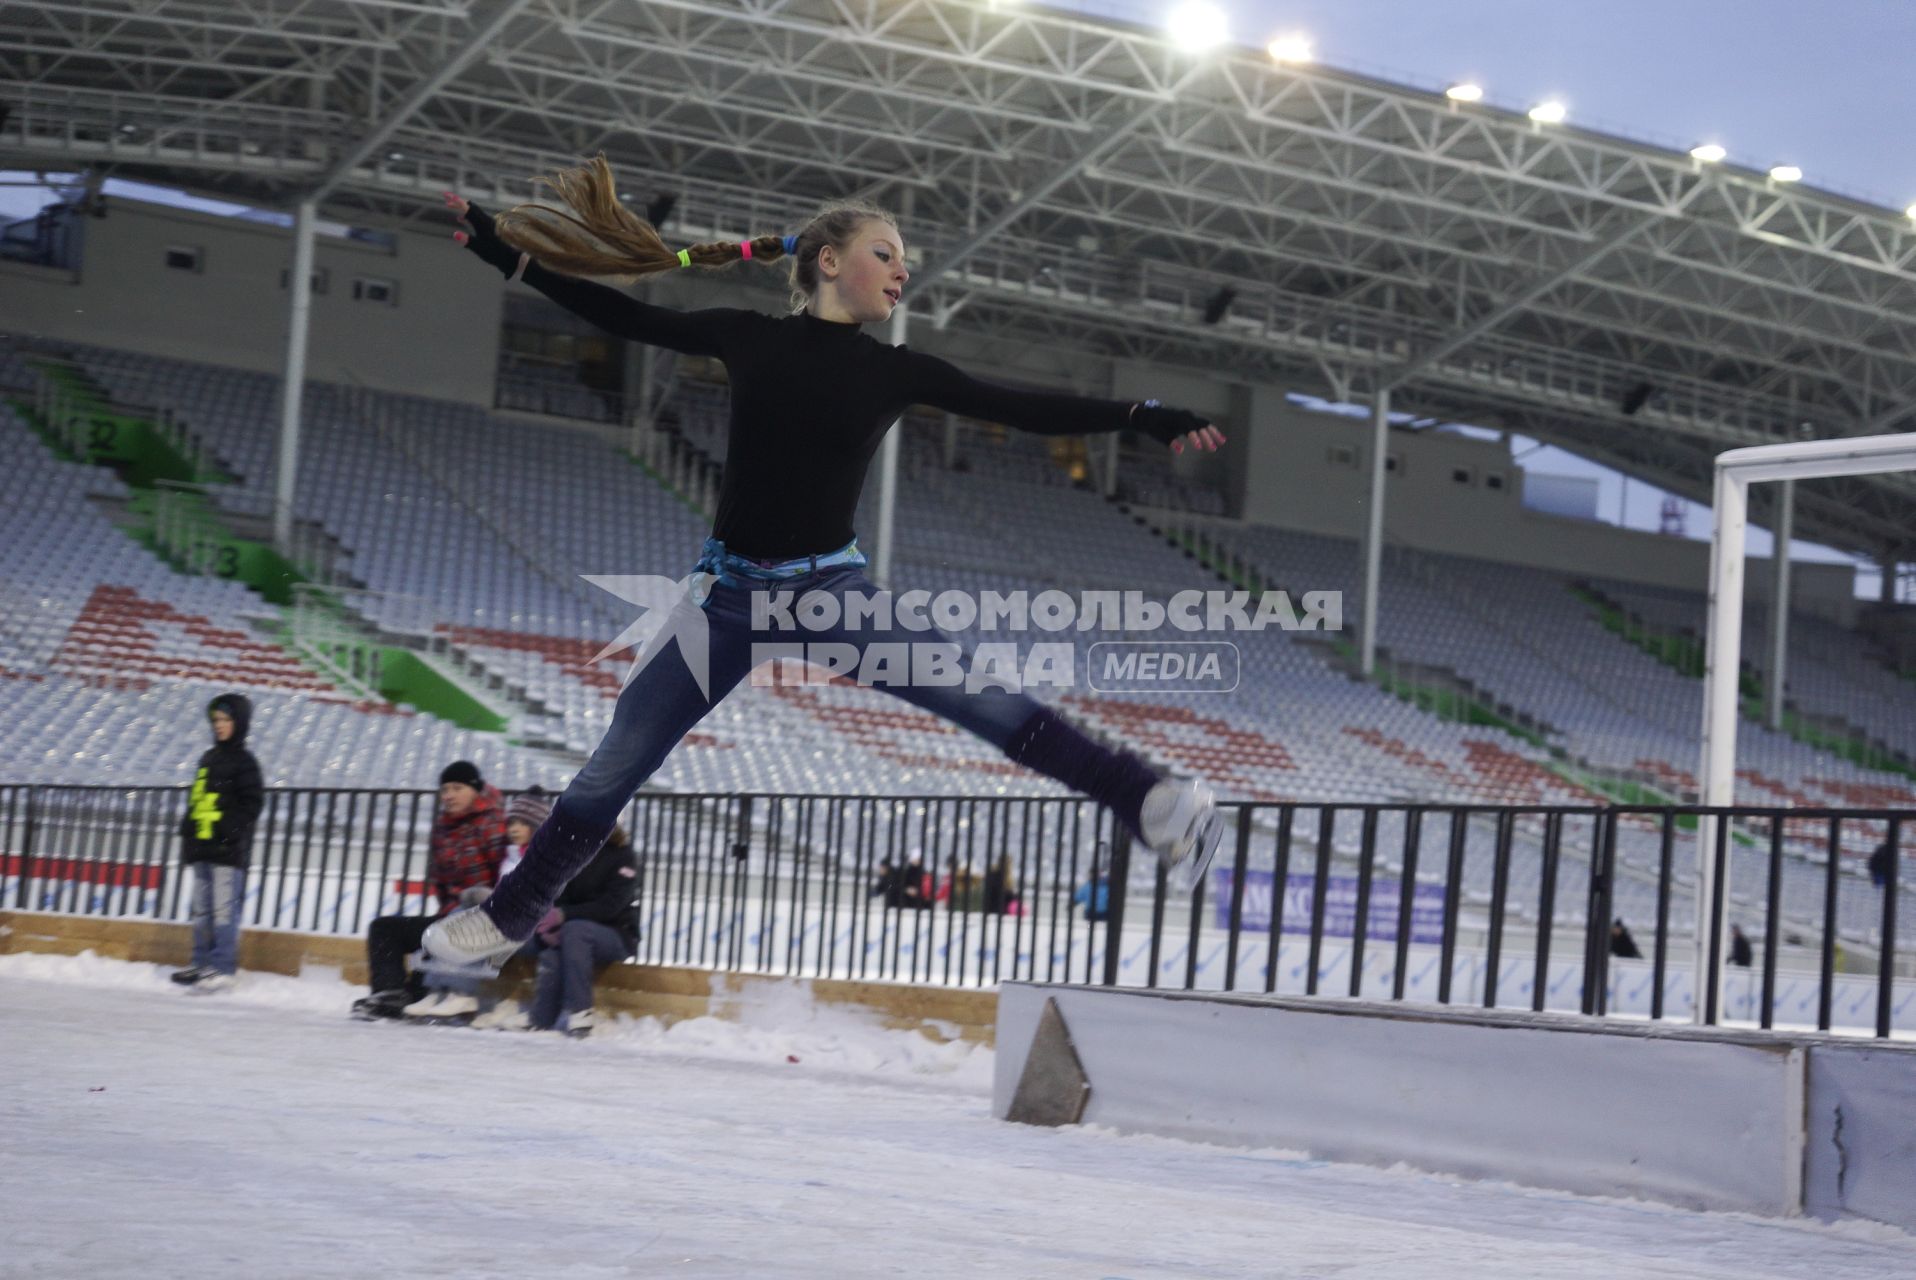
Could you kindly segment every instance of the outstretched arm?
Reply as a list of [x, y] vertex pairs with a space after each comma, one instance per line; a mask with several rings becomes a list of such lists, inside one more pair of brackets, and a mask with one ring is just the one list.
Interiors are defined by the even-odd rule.
[[454, 232], [454, 239], [509, 278], [520, 278], [569, 311], [616, 336], [690, 355], [720, 356], [721, 330], [736, 313], [721, 309], [686, 312], [647, 304], [613, 288], [549, 271], [498, 237], [490, 214], [450, 191], [443, 193], [447, 204], [471, 230]]
[[910, 363], [910, 382], [913, 402], [1045, 435], [1079, 435], [1136, 429], [1181, 453], [1187, 442], [1193, 447], [1214, 452], [1226, 439], [1218, 429], [1189, 411], [1165, 407], [1153, 400], [1139, 403], [1018, 389], [978, 379], [939, 358], [907, 350], [903, 354]]

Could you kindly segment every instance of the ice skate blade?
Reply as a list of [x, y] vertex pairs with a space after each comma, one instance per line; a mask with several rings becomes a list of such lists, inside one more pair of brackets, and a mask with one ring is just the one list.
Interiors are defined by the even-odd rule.
[[1169, 868], [1169, 881], [1179, 892], [1191, 892], [1201, 883], [1212, 863], [1221, 844], [1225, 826], [1222, 816], [1213, 812], [1205, 821], [1196, 840], [1194, 849], [1186, 858]]
[[497, 977], [506, 957], [490, 960], [485, 959], [463, 962], [436, 958], [423, 951], [414, 955], [412, 965], [414, 972], [454, 978], [468, 978], [484, 980]]

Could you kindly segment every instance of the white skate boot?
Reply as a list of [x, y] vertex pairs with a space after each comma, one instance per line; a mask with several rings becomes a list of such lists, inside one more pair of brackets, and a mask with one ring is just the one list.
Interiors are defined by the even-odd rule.
[[1152, 787], [1141, 807], [1140, 826], [1146, 841], [1168, 869], [1174, 886], [1188, 892], [1202, 880], [1221, 842], [1225, 823], [1217, 812], [1214, 791], [1202, 780], [1165, 778]]
[[477, 1015], [470, 1024], [474, 1029], [487, 1030], [521, 1031], [528, 1030], [530, 1025], [527, 1013], [517, 1003], [503, 1000], [491, 1010]]
[[418, 1001], [404, 1008], [401, 1015], [408, 1020], [437, 1025], [457, 1025], [472, 1021], [479, 1010], [479, 1000], [470, 994], [434, 990]]
[[488, 914], [478, 906], [454, 911], [430, 925], [423, 936], [416, 969], [430, 973], [485, 977], [495, 976], [504, 962], [519, 948], [520, 944], [504, 936]]

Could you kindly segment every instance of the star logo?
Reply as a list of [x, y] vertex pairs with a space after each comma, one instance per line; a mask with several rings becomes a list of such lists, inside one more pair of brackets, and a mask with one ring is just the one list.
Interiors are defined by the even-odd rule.
[[582, 575], [585, 581], [642, 610], [641, 616], [593, 657], [589, 666], [628, 648], [637, 648], [637, 654], [622, 683], [622, 688], [677, 641], [678, 652], [702, 694], [709, 702], [709, 625], [702, 606], [714, 579], [711, 574], [695, 573], [680, 581], [657, 575]]

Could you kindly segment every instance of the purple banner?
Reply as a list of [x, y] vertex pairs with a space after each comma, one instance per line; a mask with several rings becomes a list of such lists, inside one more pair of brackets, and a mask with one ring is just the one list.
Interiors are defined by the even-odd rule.
[[[1371, 881], [1366, 937], [1371, 940], [1396, 941], [1401, 883], [1393, 878], [1379, 876]], [[1353, 876], [1333, 876], [1328, 881], [1325, 898], [1324, 932], [1326, 936], [1353, 937], [1356, 918], [1358, 879]], [[1248, 932], [1269, 932], [1275, 878], [1272, 872], [1252, 869], [1246, 872], [1241, 911], [1241, 927]], [[1441, 943], [1444, 895], [1442, 885], [1416, 884], [1411, 909], [1411, 941], [1419, 943]], [[1309, 934], [1316, 879], [1313, 874], [1293, 874], [1287, 877], [1281, 931], [1288, 934]], [[1230, 867], [1219, 867], [1214, 873], [1216, 924], [1221, 928], [1229, 928], [1233, 874]]]

